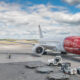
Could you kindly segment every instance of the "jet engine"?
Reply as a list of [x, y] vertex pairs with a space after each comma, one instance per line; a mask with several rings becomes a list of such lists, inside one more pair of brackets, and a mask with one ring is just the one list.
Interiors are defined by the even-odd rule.
[[44, 54], [45, 50], [45, 48], [39, 44], [37, 44], [33, 47], [32, 51], [37, 54], [41, 55]]

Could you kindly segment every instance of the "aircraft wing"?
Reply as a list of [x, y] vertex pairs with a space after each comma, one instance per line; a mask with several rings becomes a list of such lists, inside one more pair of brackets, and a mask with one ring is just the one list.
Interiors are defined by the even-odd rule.
[[47, 47], [45, 48], [51, 50], [56, 50], [56, 46], [52, 46], [46, 45], [43, 47]]
[[53, 50], [57, 50], [57, 48], [60, 44], [60, 42], [59, 41], [47, 40], [43, 40], [45, 41], [41, 41], [40, 44], [47, 49]]

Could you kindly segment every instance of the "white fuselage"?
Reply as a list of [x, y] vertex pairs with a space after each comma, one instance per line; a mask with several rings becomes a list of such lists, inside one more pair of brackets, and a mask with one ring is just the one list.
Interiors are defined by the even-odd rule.
[[[51, 38], [52, 37], [48, 38], [43, 38], [39, 40], [39, 44], [49, 46], [53, 47], [53, 51], [54, 49], [58, 51], [62, 51], [65, 52], [64, 45], [64, 39], [67, 37], [55, 37]], [[57, 49], [54, 48], [55, 46], [56, 48]]]

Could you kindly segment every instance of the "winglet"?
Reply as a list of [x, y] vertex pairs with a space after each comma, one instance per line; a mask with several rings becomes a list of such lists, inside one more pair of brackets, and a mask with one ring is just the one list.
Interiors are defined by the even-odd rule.
[[40, 24], [39, 27], [39, 32], [40, 38], [43, 38], [42, 30], [41, 29]]

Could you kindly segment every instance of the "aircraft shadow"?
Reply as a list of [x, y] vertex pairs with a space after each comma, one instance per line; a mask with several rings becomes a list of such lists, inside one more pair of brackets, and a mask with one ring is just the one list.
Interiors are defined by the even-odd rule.
[[56, 56], [60, 56], [64, 59], [66, 59], [77, 62], [80, 62], [80, 56], [78, 55], [70, 54], [66, 54], [54, 53], [48, 53], [48, 55]]

